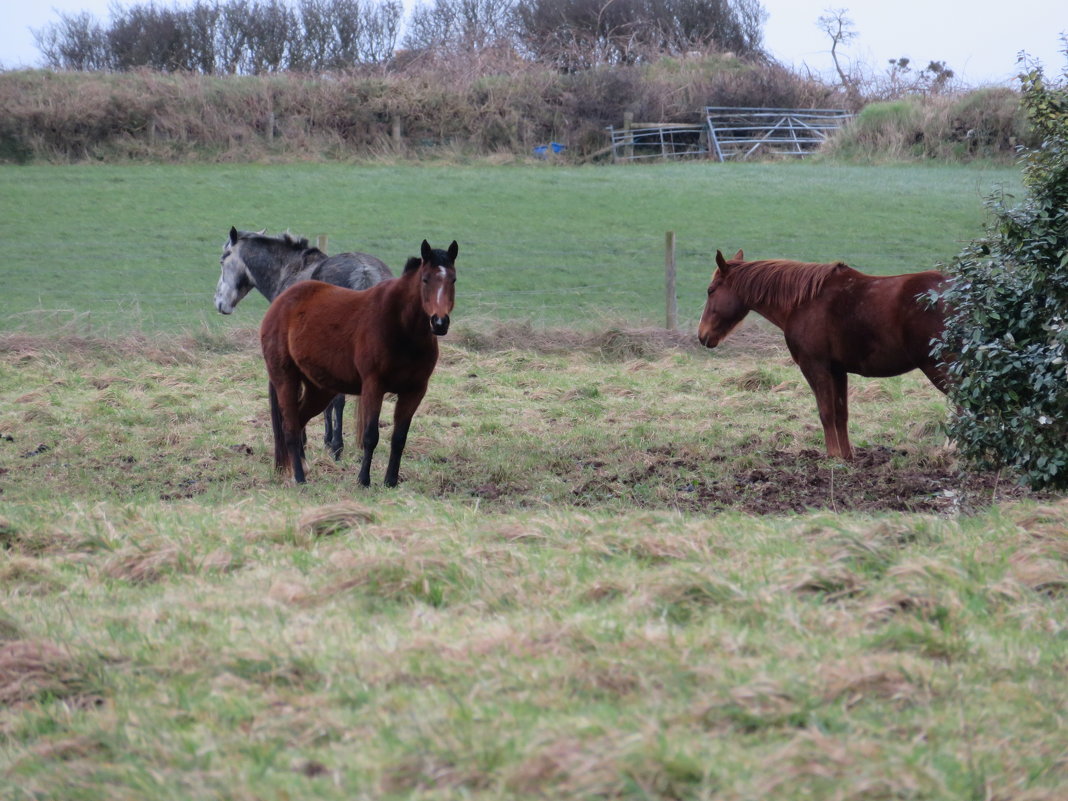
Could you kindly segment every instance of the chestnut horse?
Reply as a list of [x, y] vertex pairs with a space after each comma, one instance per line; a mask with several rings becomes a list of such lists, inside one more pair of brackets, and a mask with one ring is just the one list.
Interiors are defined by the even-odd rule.
[[[239, 231], [232, 225], [220, 259], [221, 271], [213, 302], [220, 313], [229, 315], [252, 288], [257, 288], [270, 302], [292, 284], [306, 280], [317, 280], [353, 289], [366, 289], [393, 275], [387, 265], [376, 257], [366, 253], [350, 252], [328, 256], [317, 247], [310, 247], [306, 237], [294, 237], [287, 233], [277, 237], [265, 235], [265, 231], [255, 232]], [[326, 408], [324, 415], [325, 432], [324, 440], [336, 459], [340, 459], [344, 444], [342, 426], [345, 396], [339, 395]]]
[[947, 378], [946, 368], [931, 355], [932, 341], [941, 338], [945, 316], [941, 305], [932, 302], [930, 293], [941, 288], [946, 279], [936, 270], [892, 276], [870, 276], [855, 270], [842, 263], [818, 264], [781, 260], [745, 261], [741, 250], [728, 262], [719, 251], [698, 333], [699, 342], [711, 349], [719, 344], [752, 309], [783, 330], [789, 351], [815, 394], [828, 456], [850, 460], [854, 457], [848, 435], [848, 372], [868, 377], [896, 376], [918, 367], [939, 390], [946, 392]]
[[307, 422], [322, 411], [336, 394], [360, 395], [356, 429], [362, 437], [363, 453], [359, 482], [369, 487], [372, 455], [379, 439], [379, 419], [384, 393], [395, 393], [397, 397], [385, 485], [397, 485], [401, 457], [412, 418], [423, 397], [438, 358], [437, 337], [447, 333], [450, 313], [454, 305], [455, 261], [459, 249], [455, 240], [447, 250], [433, 249], [423, 240], [420, 258], [410, 258], [401, 276], [381, 282], [366, 290], [351, 290], [312, 280], [293, 285], [274, 300], [261, 323], [260, 337], [268, 375], [276, 470], [285, 471], [288, 465], [297, 484], [305, 481], [303, 462], [303, 431]]

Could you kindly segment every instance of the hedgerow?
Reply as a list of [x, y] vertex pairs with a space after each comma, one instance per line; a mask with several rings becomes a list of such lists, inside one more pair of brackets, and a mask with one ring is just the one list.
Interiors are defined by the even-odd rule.
[[985, 235], [964, 249], [949, 268], [955, 279], [941, 296], [950, 310], [946, 333], [937, 350], [951, 365], [951, 398], [958, 407], [949, 427], [962, 452], [982, 467], [1012, 467], [1032, 488], [1068, 488], [1068, 225], [1068, 84], [1048, 81], [1040, 67], [1021, 75], [1022, 101], [1040, 144], [1023, 152], [1025, 196], [1016, 206], [1004, 194], [987, 201], [994, 215]]

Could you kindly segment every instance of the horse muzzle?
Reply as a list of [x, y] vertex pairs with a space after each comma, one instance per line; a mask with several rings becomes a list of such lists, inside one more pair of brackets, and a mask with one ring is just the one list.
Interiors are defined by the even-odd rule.
[[721, 338], [716, 336], [711, 332], [698, 330], [698, 339], [701, 344], [707, 348], [715, 348], [721, 340]]
[[450, 320], [448, 315], [442, 316], [440, 317], [436, 315], [430, 317], [431, 329], [434, 335], [441, 336], [447, 334], [449, 328]]
[[233, 312], [234, 308], [233, 304], [228, 304], [216, 298], [215, 302], [215, 306], [218, 312], [225, 315], [229, 315]]

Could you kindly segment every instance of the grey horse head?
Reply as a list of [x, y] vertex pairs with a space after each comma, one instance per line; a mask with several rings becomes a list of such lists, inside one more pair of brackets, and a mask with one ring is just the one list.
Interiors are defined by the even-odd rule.
[[[232, 313], [235, 307], [255, 285], [241, 254], [240, 243], [250, 232], [242, 232], [231, 226], [228, 240], [224, 243], [220, 260], [221, 270], [214, 297], [214, 305], [220, 313], [228, 315]], [[263, 229], [258, 235], [263, 235], [267, 229]]]

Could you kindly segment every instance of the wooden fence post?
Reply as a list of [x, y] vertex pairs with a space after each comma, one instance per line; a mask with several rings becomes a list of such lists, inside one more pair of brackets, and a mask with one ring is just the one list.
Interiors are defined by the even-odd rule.
[[323, 253], [327, 253], [328, 239], [328, 235], [324, 234], [320, 234], [317, 238], [317, 246]]
[[634, 142], [632, 132], [634, 113], [629, 111], [624, 113], [623, 118], [624, 122], [623, 126], [625, 135], [624, 142], [624, 158], [628, 160], [632, 160], [634, 156]]
[[676, 237], [674, 231], [667, 231], [665, 237], [665, 286], [666, 308], [666, 328], [670, 331], [677, 331], [676, 264]]

